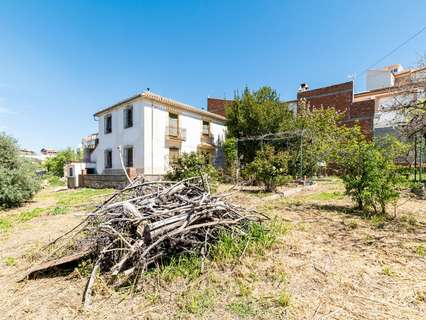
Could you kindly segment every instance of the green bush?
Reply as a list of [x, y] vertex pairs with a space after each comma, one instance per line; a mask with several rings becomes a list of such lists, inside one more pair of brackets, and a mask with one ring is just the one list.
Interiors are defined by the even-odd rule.
[[386, 144], [382, 144], [365, 140], [358, 127], [347, 131], [351, 135], [342, 146], [339, 154], [338, 161], [342, 174], [342, 178], [345, 186], [346, 192], [357, 204], [358, 209], [362, 210], [367, 209], [373, 209], [375, 214], [386, 214], [386, 205], [389, 203], [398, 199], [399, 193], [398, 189], [401, 184], [403, 179], [395, 163], [395, 159], [398, 153], [398, 143], [389, 139]]
[[225, 156], [226, 169], [225, 173], [231, 177], [235, 180], [236, 179], [237, 167], [237, 139], [231, 137], [227, 137], [224, 142], [223, 145], [224, 156]]
[[204, 175], [208, 175], [210, 184], [213, 190], [214, 190], [217, 184], [218, 178], [218, 172], [213, 165], [209, 163], [209, 158], [207, 154], [191, 152], [182, 154], [172, 165], [172, 170], [168, 172], [165, 176], [166, 180], [179, 181], [187, 178], [194, 177]]
[[289, 156], [287, 152], [282, 151], [276, 152], [273, 146], [267, 145], [264, 149], [257, 152], [254, 160], [244, 169], [244, 174], [258, 182], [264, 184], [266, 191], [270, 192], [275, 191], [277, 186], [283, 185], [289, 181], [288, 172], [288, 164]]
[[0, 208], [6, 208], [18, 206], [30, 199], [40, 189], [41, 185], [40, 179], [36, 175], [36, 166], [29, 161], [19, 156], [17, 142], [12, 138], [3, 133], [0, 133]]
[[64, 181], [59, 177], [55, 175], [48, 174], [45, 179], [46, 179], [49, 185], [54, 187], [58, 187], [65, 186], [65, 181]]

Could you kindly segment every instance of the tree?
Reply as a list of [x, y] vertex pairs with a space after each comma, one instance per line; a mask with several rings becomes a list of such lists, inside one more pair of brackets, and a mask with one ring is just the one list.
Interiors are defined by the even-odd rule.
[[3, 133], [0, 133], [0, 207], [5, 208], [17, 206], [30, 199], [41, 188], [40, 179], [36, 176], [35, 167], [30, 161], [19, 157], [17, 141]]
[[336, 143], [340, 138], [340, 132], [338, 124], [343, 115], [339, 113], [333, 108], [311, 108], [302, 101], [299, 105], [297, 115], [292, 123], [293, 131], [300, 132], [296, 139], [292, 139], [288, 145], [288, 148], [291, 155], [290, 166], [290, 172], [295, 176], [310, 176], [317, 175], [320, 163], [326, 163], [333, 158], [334, 152], [337, 145]]
[[236, 178], [237, 162], [237, 140], [234, 138], [228, 137], [224, 140], [223, 145], [223, 150], [225, 158], [225, 165], [226, 173], [234, 179]]
[[271, 192], [275, 191], [277, 187], [284, 184], [289, 181], [288, 176], [288, 164], [289, 156], [288, 152], [282, 151], [276, 152], [272, 145], [266, 145], [263, 150], [258, 150], [255, 158], [245, 169], [245, 173], [256, 181], [264, 184], [266, 191]]
[[[279, 100], [279, 97], [276, 91], [269, 87], [262, 87], [256, 91], [251, 91], [246, 87], [241, 96], [236, 95], [233, 101], [226, 109], [228, 137], [233, 138], [238, 138], [250, 136], [255, 136], [284, 131], [288, 129], [292, 120], [292, 114], [287, 105]], [[240, 161], [244, 164], [250, 163], [254, 158], [261, 145], [261, 141], [252, 141], [248, 142], [238, 142], [238, 153], [241, 157]]]
[[386, 214], [386, 205], [399, 198], [398, 186], [402, 181], [402, 177], [399, 172], [395, 163], [395, 159], [404, 151], [400, 141], [395, 138], [389, 137], [384, 141], [371, 142], [366, 140], [358, 126], [352, 129], [342, 128], [341, 132], [343, 137], [337, 152], [337, 163], [339, 167], [346, 192], [356, 203], [358, 209], [363, 210], [373, 209], [374, 213]]
[[48, 172], [50, 174], [55, 176], [62, 177], [64, 176], [64, 166], [68, 163], [72, 161], [76, 161], [80, 160], [80, 155], [70, 148], [64, 150], [57, 153], [56, 155], [45, 160], [43, 164]]

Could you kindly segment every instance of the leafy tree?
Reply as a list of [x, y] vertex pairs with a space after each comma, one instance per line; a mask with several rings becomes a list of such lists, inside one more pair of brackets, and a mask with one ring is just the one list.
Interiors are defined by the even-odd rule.
[[277, 187], [288, 182], [288, 163], [289, 157], [288, 152], [282, 151], [276, 152], [272, 145], [266, 145], [263, 150], [257, 151], [255, 159], [245, 168], [245, 173], [249, 176], [255, 179], [255, 181], [263, 183], [265, 186], [266, 191], [271, 192], [275, 191]]
[[36, 175], [36, 170], [34, 165], [29, 160], [19, 157], [17, 141], [3, 133], [0, 133], [0, 207], [5, 208], [17, 206], [30, 199], [41, 188], [40, 180]]
[[50, 174], [55, 176], [62, 177], [64, 176], [64, 166], [68, 163], [72, 161], [76, 161], [80, 160], [80, 155], [70, 148], [67, 149], [59, 152], [54, 156], [47, 159], [43, 162], [43, 164], [48, 172]]
[[288, 148], [291, 154], [290, 169], [292, 175], [297, 176], [303, 175], [311, 176], [316, 175], [318, 171], [320, 162], [326, 163], [333, 158], [334, 151], [336, 147], [336, 142], [340, 137], [340, 132], [338, 123], [341, 119], [342, 115], [333, 108], [309, 108], [306, 104], [300, 103], [297, 114], [293, 122], [293, 127], [294, 131], [300, 133], [297, 137], [291, 140]]
[[[238, 138], [250, 136], [256, 136], [288, 130], [292, 118], [292, 114], [285, 103], [281, 102], [276, 91], [269, 87], [262, 87], [256, 91], [251, 91], [246, 87], [241, 96], [236, 95], [232, 103], [226, 109], [228, 136], [232, 138]], [[254, 159], [256, 152], [260, 147], [261, 143], [258, 141], [252, 141], [248, 142], [238, 142], [238, 152], [241, 157], [241, 162], [245, 164], [249, 163]]]
[[235, 138], [227, 137], [224, 141], [223, 146], [222, 146], [225, 158], [226, 164], [226, 173], [232, 177], [234, 180], [236, 177], [236, 171], [237, 167], [236, 163], [237, 157], [237, 141]]
[[375, 214], [386, 214], [386, 205], [392, 201], [397, 200], [399, 196], [398, 187], [402, 181], [402, 177], [399, 172], [395, 163], [395, 159], [402, 151], [401, 144], [395, 139], [389, 138], [385, 143], [373, 142], [367, 141], [360, 129], [357, 125], [355, 128], [349, 129], [345, 128], [341, 130], [344, 137], [339, 147], [337, 161], [342, 174], [342, 179], [345, 186], [346, 192], [356, 203], [358, 209], [363, 210], [373, 209]]
[[208, 155], [201, 153], [192, 152], [182, 154], [172, 165], [172, 170], [167, 173], [165, 177], [166, 179], [174, 181], [182, 180], [187, 178], [204, 175], [209, 175], [210, 183], [213, 189], [216, 187], [218, 179], [218, 173], [214, 166], [209, 162]]

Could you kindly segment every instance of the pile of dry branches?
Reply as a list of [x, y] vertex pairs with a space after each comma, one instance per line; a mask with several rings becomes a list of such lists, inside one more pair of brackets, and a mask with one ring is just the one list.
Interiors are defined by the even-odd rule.
[[[69, 262], [74, 259], [79, 259], [88, 252], [94, 261], [93, 267], [84, 294], [83, 301], [85, 305], [90, 303], [93, 284], [99, 271], [109, 279], [111, 285], [118, 286], [131, 282], [135, 285], [144, 271], [151, 265], [160, 264], [162, 260], [173, 255], [188, 253], [196, 253], [203, 259], [206, 255], [208, 246], [216, 241], [220, 230], [229, 229], [243, 234], [249, 222], [259, 221], [265, 218], [256, 212], [231, 204], [225, 200], [225, 195], [215, 197], [210, 194], [207, 180], [203, 177], [196, 177], [177, 182], [164, 181], [150, 182], [136, 181], [113, 195], [89, 215], [77, 232], [84, 235], [80, 241], [80, 248], [85, 247], [81, 254], [73, 254], [70, 259], [63, 258], [59, 263]], [[38, 267], [37, 271], [44, 270]]]

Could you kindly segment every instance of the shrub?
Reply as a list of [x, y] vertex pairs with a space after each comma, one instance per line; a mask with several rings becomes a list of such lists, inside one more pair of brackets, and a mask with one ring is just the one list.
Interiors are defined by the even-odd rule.
[[30, 199], [40, 188], [41, 184], [40, 180], [36, 175], [36, 168], [29, 160], [19, 157], [17, 144], [14, 139], [0, 132], [0, 208], [5, 208], [17, 206]]
[[276, 190], [276, 187], [284, 184], [289, 181], [288, 174], [288, 164], [289, 156], [287, 152], [282, 151], [276, 152], [273, 146], [268, 145], [262, 150], [258, 151], [255, 158], [245, 169], [245, 173], [256, 181], [264, 184], [266, 191], [271, 192]]
[[185, 153], [178, 158], [174, 164], [172, 164], [172, 170], [166, 174], [165, 178], [169, 180], [177, 181], [192, 177], [204, 175], [208, 175], [212, 187], [215, 188], [218, 180], [218, 173], [214, 166], [209, 163], [209, 158], [207, 154], [191, 152], [192, 153]]
[[342, 179], [345, 186], [346, 192], [357, 204], [358, 209], [362, 210], [367, 209], [373, 209], [375, 214], [386, 214], [386, 205], [391, 202], [397, 200], [399, 196], [398, 187], [402, 181], [402, 177], [394, 162], [397, 153], [395, 144], [389, 142], [385, 145], [366, 141], [358, 128], [347, 131], [353, 135], [343, 143], [337, 159], [342, 175]]
[[223, 148], [226, 164], [226, 173], [234, 179], [236, 178], [237, 166], [236, 159], [237, 161], [237, 141], [235, 138], [227, 137], [224, 142], [223, 144]]
[[46, 179], [49, 185], [54, 187], [58, 187], [65, 186], [65, 182], [59, 177], [58, 176], [49, 174], [50, 175], [47, 175]]

